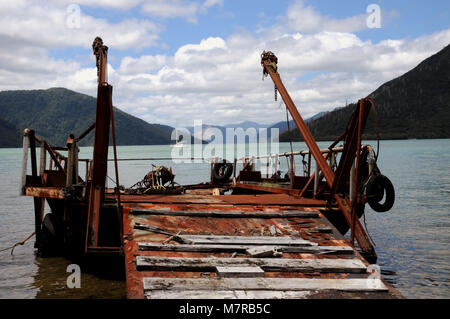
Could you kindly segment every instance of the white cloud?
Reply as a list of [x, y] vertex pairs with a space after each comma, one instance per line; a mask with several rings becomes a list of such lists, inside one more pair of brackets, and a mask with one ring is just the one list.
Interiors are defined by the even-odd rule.
[[[267, 123], [283, 120], [285, 115], [279, 104], [273, 102], [273, 84], [269, 78], [261, 82], [260, 52], [264, 49], [272, 49], [279, 56], [279, 71], [286, 86], [302, 115], [306, 118], [319, 112], [329, 110], [366, 96], [383, 83], [402, 74], [415, 66], [421, 61], [444, 47], [450, 41], [450, 29], [438, 33], [411, 40], [383, 41], [376, 43], [359, 39], [355, 34], [326, 31], [314, 34], [298, 35], [294, 34], [272, 39], [250, 37], [248, 34], [235, 34], [226, 39], [216, 38], [205, 39], [196, 44], [190, 44], [182, 47], [171, 57], [166, 58], [166, 64], [158, 70], [153, 70], [149, 73], [128, 74], [120, 84], [128, 94], [128, 99], [124, 99], [122, 106], [132, 112], [139, 109], [137, 114], [155, 122], [174, 123], [186, 122], [189, 126], [194, 119], [202, 119], [204, 123], [224, 124], [249, 119]], [[319, 73], [305, 80], [297, 80], [312, 73]], [[133, 98], [133, 94], [148, 95], [137, 99]]]
[[311, 33], [326, 30], [326, 31], [349, 32], [353, 32], [365, 29], [367, 28], [366, 21], [367, 15], [363, 14], [343, 19], [335, 19], [328, 17], [322, 15], [311, 6], [305, 6], [304, 1], [302, 0], [297, 0], [294, 4], [290, 5], [287, 11], [287, 24], [292, 30], [297, 31]]
[[0, 36], [8, 37], [17, 44], [20, 42], [24, 42], [32, 44], [38, 47], [51, 48], [57, 48], [75, 46], [89, 48], [95, 36], [101, 36], [105, 42], [116, 49], [135, 48], [143, 48], [155, 45], [158, 38], [159, 29], [155, 24], [147, 20], [129, 19], [125, 19], [117, 23], [111, 23], [104, 19], [98, 19], [80, 12], [79, 25], [73, 26], [70, 21], [72, 13], [67, 11], [65, 6], [55, 6], [44, 3], [24, 2], [1, 10], [5, 10], [0, 21]]
[[142, 10], [143, 12], [152, 16], [163, 18], [184, 18], [188, 21], [192, 23], [197, 23], [197, 15], [200, 13], [206, 13], [208, 9], [214, 6], [223, 6], [223, 0], [207, 0], [202, 4], [193, 1], [175, 0], [153, 0], [148, 2], [144, 2], [142, 5]]
[[[255, 34], [241, 29], [227, 37], [212, 36], [180, 46], [173, 54], [151, 54], [150, 50], [140, 53], [138, 49], [153, 45], [158, 41], [159, 27], [150, 21], [130, 19], [114, 22], [83, 15], [81, 29], [71, 30], [65, 28], [65, 8], [58, 6], [40, 6], [18, 1], [6, 8], [0, 1], [0, 9], [3, 18], [0, 22], [0, 89], [23, 89], [59, 86], [94, 95], [96, 88], [96, 73], [94, 56], [90, 53], [85, 59], [91, 63], [88, 68], [77, 59], [53, 58], [49, 50], [55, 48], [90, 47], [94, 36], [101, 35], [110, 48], [110, 61], [116, 57], [113, 50], [126, 49], [132, 52], [121, 58], [116, 69], [109, 66], [109, 81], [114, 87], [114, 104], [124, 110], [153, 123], [192, 125], [194, 119], [202, 119], [204, 123], [221, 124], [251, 120], [267, 123], [285, 120], [284, 108], [273, 101], [273, 84], [269, 77], [261, 82], [262, 72], [259, 56], [263, 50], [272, 50], [279, 57], [279, 72], [294, 101], [305, 118], [366, 96], [383, 83], [408, 71], [424, 59], [440, 50], [450, 42], [450, 29], [413, 39], [388, 39], [375, 43], [360, 38], [351, 32], [359, 28], [353, 18], [336, 20], [320, 15], [313, 7], [305, 7], [302, 2], [294, 3], [298, 11], [287, 10], [285, 19], [262, 32]], [[170, 1], [165, 3], [174, 7], [161, 7], [157, 14], [167, 17], [195, 18], [206, 8], [216, 5], [223, 5], [222, 1], [195, 2], [196, 9], [183, 14], [177, 10], [193, 2]], [[294, 15], [309, 13], [300, 25], [293, 24]], [[139, 0], [120, 4], [125, 8], [140, 6]], [[103, 6], [113, 6], [112, 2], [105, 0], [97, 3]]]

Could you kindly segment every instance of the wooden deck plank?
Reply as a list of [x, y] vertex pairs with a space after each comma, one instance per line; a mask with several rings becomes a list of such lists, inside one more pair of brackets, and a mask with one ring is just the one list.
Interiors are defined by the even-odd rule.
[[379, 279], [318, 279], [296, 278], [200, 278], [158, 278], [154, 277], [150, 278], [143, 278], [143, 285], [144, 291], [163, 290], [173, 290], [178, 291], [182, 290], [189, 291], [211, 291], [248, 290], [279, 291], [302, 291], [306, 290], [319, 291], [327, 290], [350, 291], [362, 291], [366, 292], [377, 291], [384, 291], [388, 290], [387, 286]]
[[219, 277], [229, 277], [238, 276], [242, 278], [245, 277], [264, 277], [264, 271], [262, 268], [258, 267], [230, 267], [216, 266], [216, 271]]
[[132, 211], [131, 210], [131, 214], [138, 215], [152, 215], [175, 216], [203, 217], [237, 218], [305, 218], [318, 218], [320, 214], [316, 211], [298, 211], [276, 212], [262, 212], [226, 211], [191, 211], [169, 210], [150, 210], [136, 209]]
[[[226, 252], [247, 253], [248, 248], [261, 247], [260, 245], [231, 245], [209, 244], [201, 244], [197, 245], [183, 244], [178, 245], [170, 244], [165, 244], [146, 242], [139, 242], [138, 244], [139, 250], [146, 251], [169, 251], [192, 252], [209, 252], [213, 253]], [[354, 252], [353, 248], [349, 246], [283, 246], [270, 245], [266, 246], [281, 252], [292, 253], [317, 253], [322, 254], [326, 253], [347, 254], [353, 254]]]
[[145, 297], [148, 299], [305, 299], [312, 293], [309, 291], [275, 291], [253, 290], [221, 290], [217, 291], [203, 290], [163, 290], [150, 290], [145, 293]]
[[307, 240], [296, 237], [286, 237], [264, 236], [230, 236], [208, 235], [180, 235], [179, 237], [191, 242], [193, 244], [233, 244], [237, 245], [241, 244], [262, 245], [284, 245], [297, 246], [301, 245], [306, 246], [317, 246], [318, 244]]
[[215, 271], [217, 266], [230, 267], [238, 267], [247, 266], [260, 267], [265, 271], [314, 272], [357, 273], [365, 273], [367, 268], [359, 259], [300, 259], [278, 258], [214, 258], [210, 257], [206, 258], [159, 257], [143, 256], [136, 256], [136, 266], [138, 270], [157, 270], [168, 271], [172, 270], [199, 271]]

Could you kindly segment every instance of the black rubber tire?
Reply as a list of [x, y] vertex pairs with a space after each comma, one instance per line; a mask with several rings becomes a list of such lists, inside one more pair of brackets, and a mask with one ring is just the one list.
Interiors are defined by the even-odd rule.
[[228, 181], [231, 176], [233, 172], [233, 164], [229, 163], [215, 163], [213, 169], [213, 176], [215, 181], [224, 182]]
[[[371, 177], [367, 185], [366, 190], [367, 201], [372, 209], [377, 212], [386, 212], [390, 210], [393, 206], [395, 201], [395, 191], [392, 183], [386, 176], [379, 174]], [[386, 194], [386, 198], [384, 203], [379, 202], [383, 199], [385, 193]]]

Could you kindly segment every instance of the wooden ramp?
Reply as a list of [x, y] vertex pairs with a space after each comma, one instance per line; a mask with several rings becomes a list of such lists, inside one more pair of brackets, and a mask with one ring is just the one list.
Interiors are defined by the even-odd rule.
[[[247, 198], [243, 205], [238, 198], [234, 199], [239, 203], [234, 203], [233, 195], [216, 196], [209, 204], [204, 195], [198, 199], [191, 195], [186, 199], [178, 198], [176, 202], [163, 203], [159, 196], [153, 203], [150, 195], [143, 204], [130, 200], [124, 206], [124, 223], [127, 289], [127, 298], [176, 299], [206, 298], [211, 299], [316, 298], [395, 298], [399, 295], [376, 274], [371, 274], [368, 263], [353, 249], [320, 212], [317, 207], [302, 206], [291, 199], [283, 204], [260, 207]], [[221, 201], [222, 196], [227, 200]]]

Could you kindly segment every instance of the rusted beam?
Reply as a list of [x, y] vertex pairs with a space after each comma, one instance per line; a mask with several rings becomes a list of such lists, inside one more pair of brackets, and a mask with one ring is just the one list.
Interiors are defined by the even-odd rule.
[[44, 145], [45, 148], [48, 152], [51, 158], [60, 171], [64, 173], [65, 175], [65, 170], [62, 166], [56, 154], [50, 146], [45, 140], [44, 143], [43, 141]]
[[112, 86], [108, 85], [99, 85], [98, 88], [97, 101], [96, 122], [94, 144], [92, 174], [92, 182], [90, 191], [88, 215], [88, 221], [86, 235], [86, 253], [89, 246], [98, 247], [98, 231], [100, 210], [103, 202], [104, 197], [105, 181], [107, 173], [107, 166], [109, 139], [110, 121], [110, 106], [112, 103]]
[[[267, 52], [263, 52], [261, 63], [265, 73], [269, 74], [296, 124], [300, 132], [316, 161], [316, 165], [320, 168], [331, 191], [332, 196], [335, 198], [350, 227], [353, 226], [351, 215], [351, 207], [349, 212], [342, 202], [336, 191], [342, 184], [342, 179], [349, 170], [351, 164], [356, 154], [357, 129], [365, 127], [368, 111], [364, 108], [364, 115], [359, 118], [359, 112], [355, 112], [351, 123], [346, 133], [347, 137], [342, 157], [336, 173], [338, 178], [336, 181], [335, 174], [326, 160], [322, 155], [312, 135], [283, 84], [277, 69], [277, 59], [273, 53]], [[367, 235], [362, 227], [357, 226], [356, 220], [354, 230], [359, 233], [355, 235], [358, 243], [362, 249], [376, 256], [375, 251], [369, 240]], [[374, 104], [370, 99], [366, 98], [363, 104], [370, 103]]]
[[[36, 236], [35, 247], [39, 247], [41, 240], [41, 228], [43, 216], [43, 202], [42, 198], [36, 196], [33, 198], [34, 204], [35, 226], [35, 232]], [[36, 151], [36, 147], [35, 130], [29, 130], [28, 135], [30, 146], [31, 167], [32, 175], [32, 186], [41, 186], [35, 184], [38, 178], [37, 165]]]
[[80, 134], [80, 136], [75, 139], [77, 142], [81, 140], [92, 131], [95, 127], [95, 122], [89, 126], [84, 132]]
[[117, 208], [118, 218], [121, 243], [122, 243], [123, 239], [123, 220], [120, 193], [119, 171], [118, 166], [117, 156], [116, 137], [115, 133], [114, 112], [113, 107], [112, 102], [112, 100], [109, 106], [110, 107], [111, 125], [111, 131], [113, 146], [114, 163], [116, 182], [116, 188]]
[[24, 190], [26, 196], [31, 196], [36, 197], [47, 198], [64, 199], [64, 197], [61, 193], [62, 188], [60, 187], [38, 187], [26, 186]]
[[307, 126], [297, 109], [295, 105], [281, 80], [280, 76], [278, 72], [274, 71], [270, 64], [267, 60], [262, 60], [262, 64], [264, 68], [271, 77], [295, 123], [316, 161], [316, 162], [320, 169], [322, 171], [327, 182], [330, 187], [332, 186], [334, 179], [334, 174], [330, 167], [324, 158], [319, 148]]

